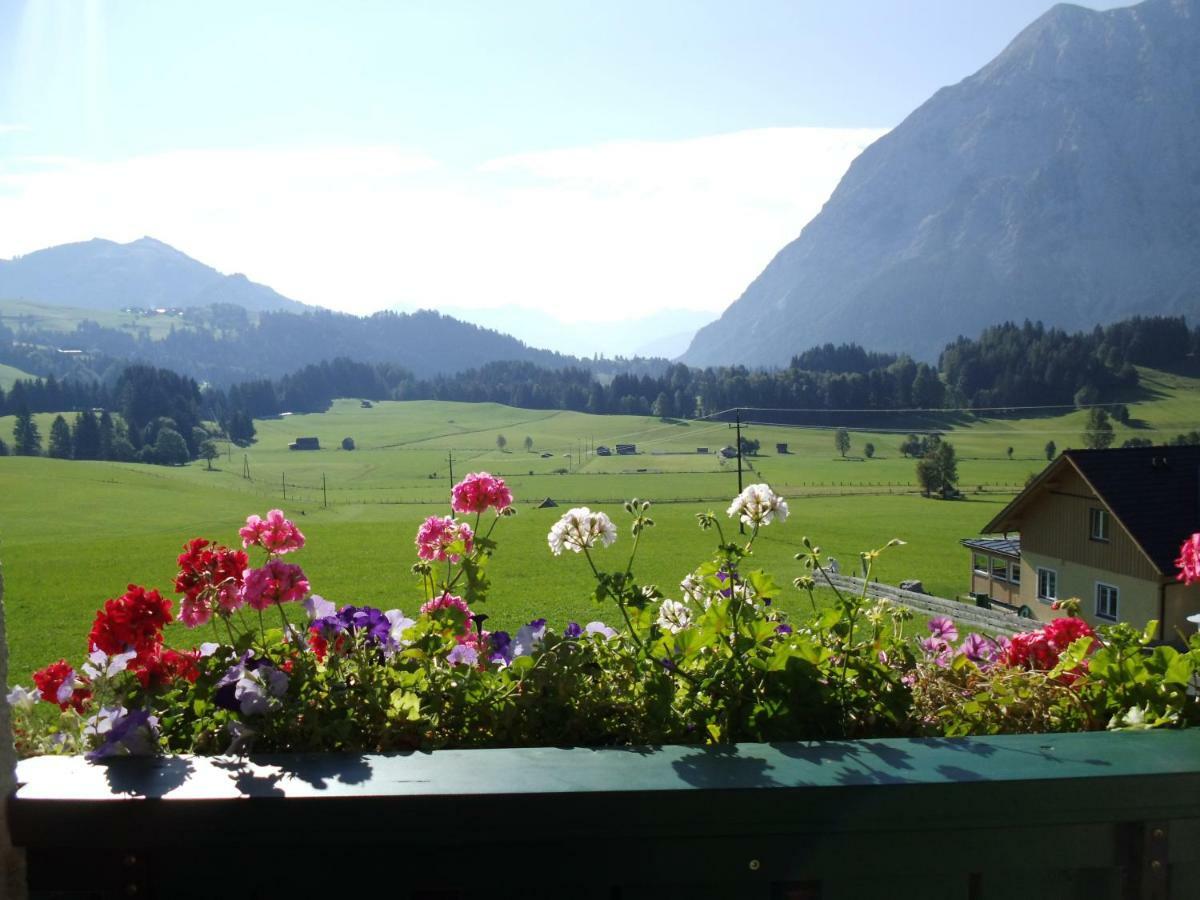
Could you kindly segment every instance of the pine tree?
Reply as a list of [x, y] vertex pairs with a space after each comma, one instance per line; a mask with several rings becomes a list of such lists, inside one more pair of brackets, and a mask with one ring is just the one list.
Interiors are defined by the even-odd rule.
[[99, 420], [98, 458], [108, 460], [113, 458], [113, 444], [115, 437], [115, 427], [111, 414], [106, 410], [101, 413]]
[[41, 455], [42, 448], [40, 433], [36, 423], [33, 419], [28, 406], [22, 405], [16, 413], [16, 419], [13, 431], [14, 444], [13, 453], [17, 455], [32, 456]]
[[50, 457], [58, 459], [71, 459], [73, 454], [70, 427], [61, 413], [54, 418], [50, 431], [48, 453]]
[[84, 460], [95, 460], [101, 458], [101, 440], [100, 427], [94, 414], [89, 410], [85, 410], [76, 415], [71, 436], [75, 459]]

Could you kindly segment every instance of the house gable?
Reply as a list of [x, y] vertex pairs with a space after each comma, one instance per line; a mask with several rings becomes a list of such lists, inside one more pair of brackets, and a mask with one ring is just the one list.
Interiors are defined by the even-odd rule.
[[[1055, 478], [1049, 481], [1024, 512], [1020, 529], [1022, 548], [1026, 551], [1083, 565], [1096, 569], [1117, 572], [1150, 581], [1158, 581], [1162, 576], [1124, 526], [1080, 474], [1069, 465]], [[1094, 540], [1091, 536], [1092, 509], [1102, 509], [1111, 517], [1107, 541]]]
[[[985, 533], [1021, 531], [1023, 546], [1030, 551], [1151, 580], [1173, 579], [1174, 560], [1181, 542], [1200, 523], [1200, 447], [1153, 447], [1098, 451], [1067, 451], [1049, 466], [984, 528]], [[1110, 516], [1109, 541], [1091, 539], [1090, 509], [1104, 509]]]

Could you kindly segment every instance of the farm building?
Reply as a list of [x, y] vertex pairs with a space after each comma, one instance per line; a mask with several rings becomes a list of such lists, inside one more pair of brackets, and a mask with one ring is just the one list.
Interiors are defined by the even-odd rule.
[[737, 457], [738, 455], [737, 449], [726, 444], [719, 452], [724, 458], [728, 459]]
[[319, 450], [320, 448], [318, 437], [299, 437], [293, 442], [288, 445], [289, 450]]
[[601, 445], [595, 448], [595, 453], [600, 456], [610, 456], [612, 452], [607, 446]]
[[705, 455], [709, 453], [709, 447], [698, 447], [695, 453]]
[[1093, 624], [1124, 621], [1140, 627], [1152, 619], [1161, 623], [1161, 639], [1172, 641], [1194, 630], [1187, 618], [1200, 610], [1200, 586], [1187, 587], [1177, 580], [1176, 560], [1181, 545], [1200, 521], [1200, 446], [1161, 447], [1065, 451], [983, 528], [985, 534], [1004, 535], [1006, 540], [971, 539], [961, 542], [972, 551], [972, 590], [1031, 607], [1037, 619], [1047, 620], [1061, 614], [1051, 608], [1054, 601], [1075, 597], [1082, 601], [1081, 616]]
[[788, 443], [782, 442], [776, 444], [776, 453], [783, 455], [789, 454]]
[[625, 444], [619, 443], [615, 445], [616, 453], [619, 455], [636, 455], [636, 444]]

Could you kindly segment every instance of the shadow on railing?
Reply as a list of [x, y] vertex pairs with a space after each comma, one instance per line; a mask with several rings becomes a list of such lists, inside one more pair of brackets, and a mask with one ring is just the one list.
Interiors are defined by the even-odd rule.
[[27, 850], [31, 897], [188, 897], [382, 896], [412, 900], [487, 898], [666, 898], [800, 900], [851, 898], [1082, 898], [1200, 898], [1200, 731], [1176, 731], [734, 745], [729, 747], [539, 748], [372, 755], [305, 754], [236, 758], [119, 759], [102, 766], [63, 756], [22, 761], [9, 812], [15, 842]]

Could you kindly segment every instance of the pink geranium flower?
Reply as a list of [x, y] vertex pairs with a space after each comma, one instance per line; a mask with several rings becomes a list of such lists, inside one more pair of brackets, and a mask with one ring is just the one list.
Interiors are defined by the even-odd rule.
[[268, 512], [265, 520], [254, 514], [248, 517], [245, 525], [238, 531], [245, 548], [254, 545], [261, 546], [270, 553], [282, 554], [301, 549], [305, 543], [305, 538], [293, 522], [285, 518], [282, 510], [274, 509]]
[[256, 610], [262, 610], [277, 602], [281, 603], [301, 600], [309, 590], [309, 582], [300, 566], [273, 559], [261, 568], [247, 570], [244, 579], [243, 595], [247, 605]]
[[513, 497], [503, 480], [486, 472], [470, 473], [452, 489], [452, 507], [454, 511], [463, 514], [484, 512], [489, 508], [494, 508], [498, 514], [513, 504]]
[[415, 541], [419, 558], [426, 560], [443, 562], [448, 560], [453, 563], [458, 563], [464, 555], [470, 555], [474, 548], [474, 536], [469, 524], [459, 522], [450, 516], [442, 517], [430, 516], [419, 528]]
[[1183, 542], [1180, 551], [1180, 557], [1175, 561], [1180, 570], [1177, 579], [1188, 585], [1200, 582], [1200, 533], [1194, 533]]

